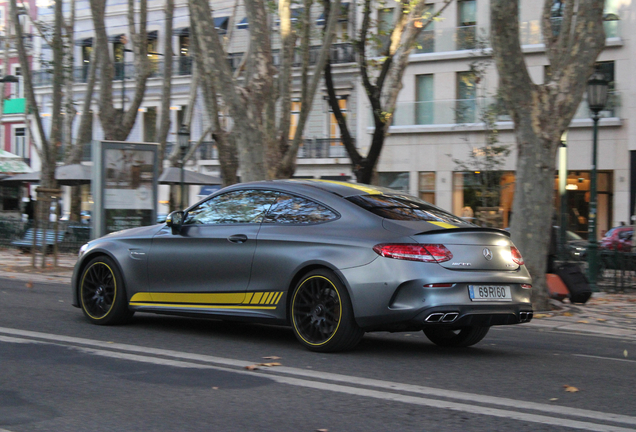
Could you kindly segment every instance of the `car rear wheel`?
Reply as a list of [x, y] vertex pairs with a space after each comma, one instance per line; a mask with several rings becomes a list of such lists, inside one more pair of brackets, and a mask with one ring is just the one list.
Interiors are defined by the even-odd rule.
[[313, 271], [304, 276], [295, 289], [291, 301], [291, 318], [293, 331], [300, 342], [311, 351], [330, 352], [346, 350], [355, 347], [363, 337], [364, 332], [355, 321], [351, 301], [345, 287], [334, 273], [325, 269]]
[[437, 345], [447, 347], [466, 347], [474, 345], [482, 340], [488, 332], [490, 327], [471, 326], [458, 329], [434, 328], [428, 328], [423, 330], [424, 333], [430, 341]]
[[127, 322], [132, 318], [134, 311], [129, 310], [122, 276], [112, 259], [105, 256], [95, 258], [88, 263], [81, 275], [79, 292], [81, 307], [85, 316], [90, 322], [100, 325], [108, 325], [121, 324]]

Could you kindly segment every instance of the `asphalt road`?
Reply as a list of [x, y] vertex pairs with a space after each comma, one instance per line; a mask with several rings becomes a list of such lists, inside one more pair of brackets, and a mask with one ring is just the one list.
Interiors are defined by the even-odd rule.
[[[307, 351], [298, 344], [289, 328], [138, 314], [131, 325], [115, 327], [94, 326], [85, 321], [80, 310], [71, 306], [68, 285], [36, 284], [30, 288], [22, 281], [0, 278], [0, 432], [53, 431], [317, 431], [561, 431], [582, 430], [617, 431], [636, 430], [636, 340], [541, 331], [520, 326], [494, 328], [480, 344], [468, 349], [442, 349], [430, 343], [421, 333], [369, 334], [353, 352], [325, 355]], [[244, 366], [275, 361], [282, 365], [249, 371]], [[571, 386], [579, 391], [568, 392], [564, 386]]]

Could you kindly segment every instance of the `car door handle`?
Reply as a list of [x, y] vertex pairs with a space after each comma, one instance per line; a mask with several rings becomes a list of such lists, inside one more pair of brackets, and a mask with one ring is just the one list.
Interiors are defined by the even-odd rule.
[[228, 238], [229, 241], [233, 243], [237, 243], [238, 244], [246, 242], [248, 239], [249, 238], [245, 235], [241, 234], [237, 234], [229, 237]]

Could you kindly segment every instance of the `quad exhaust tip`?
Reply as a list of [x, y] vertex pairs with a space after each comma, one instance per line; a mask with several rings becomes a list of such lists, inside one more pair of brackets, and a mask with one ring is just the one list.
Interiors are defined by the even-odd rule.
[[447, 323], [454, 322], [458, 317], [460, 313], [454, 312], [443, 312], [439, 313], [433, 313], [426, 317], [425, 322], [432, 323], [440, 323], [438, 322]]
[[519, 312], [519, 322], [522, 323], [529, 322], [533, 317], [533, 312], [525, 312], [521, 311], [523, 312]]

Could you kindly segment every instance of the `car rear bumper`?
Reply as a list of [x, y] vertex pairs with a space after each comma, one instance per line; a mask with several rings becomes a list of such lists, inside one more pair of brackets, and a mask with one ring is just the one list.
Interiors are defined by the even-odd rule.
[[[342, 270], [342, 274], [350, 290], [356, 322], [367, 331], [383, 330], [419, 329], [429, 326], [445, 326], [452, 328], [473, 325], [487, 326], [516, 324], [526, 322], [532, 319], [532, 308], [530, 299], [531, 289], [522, 288], [521, 284], [531, 284], [531, 279], [524, 266], [516, 271], [460, 271], [446, 269], [436, 264], [396, 260], [388, 258], [380, 258], [367, 265], [351, 269]], [[507, 301], [472, 301], [469, 294], [470, 284], [510, 286], [511, 299]], [[430, 287], [431, 284], [451, 284], [445, 287]]]

